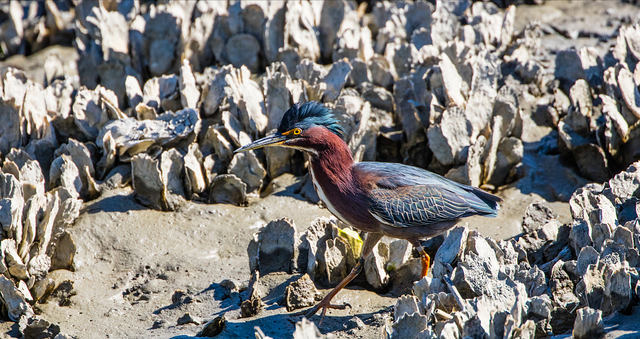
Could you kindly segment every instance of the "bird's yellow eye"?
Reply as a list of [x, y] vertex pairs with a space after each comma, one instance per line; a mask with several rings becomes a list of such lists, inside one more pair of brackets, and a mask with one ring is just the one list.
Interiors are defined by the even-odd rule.
[[285, 136], [290, 136], [294, 135], [297, 136], [301, 134], [302, 130], [299, 128], [295, 128], [281, 134]]

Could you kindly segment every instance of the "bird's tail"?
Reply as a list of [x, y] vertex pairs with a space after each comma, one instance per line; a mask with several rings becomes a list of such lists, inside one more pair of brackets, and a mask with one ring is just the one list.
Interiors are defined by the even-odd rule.
[[472, 203], [473, 208], [477, 210], [478, 214], [483, 215], [489, 217], [497, 217], [498, 212], [500, 208], [499, 202], [503, 202], [501, 198], [495, 195], [489, 193], [483, 190], [478, 188], [472, 187], [472, 191], [469, 193], [473, 193], [478, 199]]

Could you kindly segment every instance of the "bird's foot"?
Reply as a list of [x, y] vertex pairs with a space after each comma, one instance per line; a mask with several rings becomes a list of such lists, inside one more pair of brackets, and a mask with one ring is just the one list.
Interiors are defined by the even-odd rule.
[[[323, 299], [320, 303], [307, 312], [306, 317], [309, 318], [322, 309], [322, 317], [320, 323], [321, 324], [328, 308], [339, 309], [351, 308], [351, 306], [347, 303], [340, 305], [331, 304], [331, 301], [338, 293], [342, 289], [359, 274], [364, 263], [364, 259], [365, 255], [362, 255], [360, 260], [354, 267], [350, 273], [327, 295]], [[377, 244], [377, 242], [380, 238], [374, 239]], [[368, 236], [367, 239], [371, 239]]]
[[346, 309], [347, 307], [351, 308], [351, 305], [347, 303], [340, 305], [332, 304], [330, 303], [331, 299], [325, 298], [319, 303], [314, 307], [306, 313], [306, 317], [309, 318], [315, 314], [321, 309], [322, 309], [322, 314], [321, 319], [319, 324], [322, 324], [323, 321], [326, 313], [327, 309]]

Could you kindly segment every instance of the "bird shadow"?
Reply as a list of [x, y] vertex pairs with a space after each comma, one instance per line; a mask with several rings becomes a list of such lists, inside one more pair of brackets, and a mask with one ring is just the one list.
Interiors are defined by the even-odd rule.
[[[291, 338], [296, 324], [302, 320], [310, 309], [309, 307], [291, 312], [277, 311], [285, 309], [282, 303], [286, 288], [290, 283], [299, 279], [300, 274], [294, 274], [274, 280], [263, 287], [270, 289], [268, 294], [262, 299], [265, 305], [263, 311], [257, 316], [247, 318], [227, 319], [224, 329], [216, 338], [249, 338], [254, 337], [255, 327], [259, 327], [266, 335], [274, 339], [285, 338]], [[369, 325], [376, 321], [375, 314], [389, 312], [388, 308], [376, 312], [362, 313], [348, 312], [349, 314], [332, 315], [333, 310], [329, 310], [323, 319], [320, 313], [308, 319], [313, 322], [323, 334], [336, 331], [347, 331], [357, 326], [357, 322], [351, 321], [356, 315], [365, 325]], [[212, 296], [216, 300], [221, 303], [217, 308], [216, 312], [206, 318], [211, 319], [226, 314], [231, 317], [238, 316], [237, 311], [240, 307], [240, 302], [248, 297], [246, 291], [233, 293], [230, 297], [228, 290], [219, 283], [212, 283], [207, 287], [192, 296], [196, 297], [206, 295]], [[154, 313], [159, 314], [164, 310], [179, 308], [181, 303], [173, 303], [158, 309]], [[183, 335], [173, 336], [172, 339], [191, 338], [195, 336]], [[280, 312], [274, 315], [268, 313]], [[345, 311], [336, 311], [342, 313]]]
[[[261, 317], [244, 318], [228, 320], [223, 330], [216, 338], [251, 338], [255, 336], [255, 328], [259, 327], [264, 334], [274, 339], [287, 339], [292, 338], [295, 330], [295, 324], [299, 322], [304, 318], [304, 313], [308, 310], [304, 310], [304, 312], [300, 312], [275, 314]], [[346, 331], [356, 327], [356, 323], [350, 322], [356, 315], [335, 315], [327, 314], [320, 325], [321, 316], [313, 316], [309, 320], [314, 323], [322, 334], [325, 334], [339, 330]], [[375, 313], [387, 312], [387, 309], [380, 312], [362, 313], [357, 315], [365, 324], [370, 326], [375, 320]], [[173, 339], [181, 339], [194, 338], [194, 336], [182, 335], [171, 337]]]

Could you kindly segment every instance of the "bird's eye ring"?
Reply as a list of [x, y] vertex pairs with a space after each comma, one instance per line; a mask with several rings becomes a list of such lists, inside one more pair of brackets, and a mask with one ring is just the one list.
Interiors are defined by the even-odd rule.
[[281, 134], [285, 136], [289, 136], [289, 137], [293, 135], [296, 136], [300, 135], [302, 132], [303, 131], [299, 128], [295, 128], [283, 133]]

